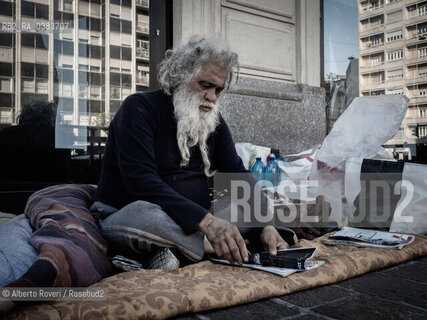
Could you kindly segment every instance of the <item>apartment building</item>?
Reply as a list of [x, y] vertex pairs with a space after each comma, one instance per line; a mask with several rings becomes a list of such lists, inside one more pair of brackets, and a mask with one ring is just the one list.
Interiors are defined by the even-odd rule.
[[52, 32], [38, 32], [39, 30], [23, 30], [15, 32], [0, 32], [0, 127], [15, 123], [22, 105], [40, 99], [58, 102], [58, 117], [60, 124], [77, 126], [105, 126], [118, 109], [122, 101], [131, 93], [148, 90], [149, 82], [149, 0], [40, 0], [28, 1], [18, 0], [16, 1], [0, 1], [0, 22], [35, 22], [40, 26], [47, 22], [62, 22], [61, 26]]
[[417, 145], [421, 139], [427, 136], [427, 1], [419, 0], [359, 0], [359, 94], [365, 96], [387, 94], [404, 94], [410, 98], [410, 104], [404, 121], [398, 133], [393, 139], [386, 143], [386, 147], [390, 152], [396, 151], [400, 154], [400, 158], [407, 155], [410, 159], [416, 157]]

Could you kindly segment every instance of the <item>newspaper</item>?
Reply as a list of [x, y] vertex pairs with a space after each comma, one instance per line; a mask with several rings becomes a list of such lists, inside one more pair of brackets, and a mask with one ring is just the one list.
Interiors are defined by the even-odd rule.
[[351, 245], [363, 247], [392, 248], [401, 249], [407, 245], [411, 243], [415, 240], [415, 235], [410, 235], [395, 233], [384, 232], [348, 227], [344, 227], [343, 229], [335, 233], [334, 235], [327, 238], [323, 241], [327, 244], [334, 245], [342, 244], [345, 245]]
[[[232, 266], [245, 267], [265, 271], [285, 277], [296, 272], [301, 271], [314, 269], [319, 267], [323, 265], [325, 261], [307, 260], [313, 257], [316, 250], [316, 248], [298, 248], [294, 249], [279, 250], [276, 255], [286, 257], [285, 259], [290, 260], [293, 256], [296, 265], [299, 261], [300, 267], [289, 268], [279, 267], [269, 265], [265, 265], [259, 264], [262, 262], [254, 262], [257, 260], [250, 258], [257, 255], [259, 253], [251, 254], [249, 260], [253, 262], [248, 263], [244, 263], [240, 265], [236, 263]], [[223, 264], [232, 265], [226, 260], [209, 257], [214, 262]], [[300, 253], [300, 258], [296, 256]], [[307, 255], [308, 250], [309, 254]]]

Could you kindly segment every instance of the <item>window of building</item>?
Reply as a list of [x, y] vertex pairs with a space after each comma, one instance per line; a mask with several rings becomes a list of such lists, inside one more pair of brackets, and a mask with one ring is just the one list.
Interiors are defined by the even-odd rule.
[[34, 17], [35, 15], [35, 11], [34, 13], [35, 7], [35, 3], [33, 2], [25, 1], [21, 1], [21, 12], [22, 16], [30, 17]]
[[404, 93], [404, 89], [402, 88], [393, 88], [388, 90], [388, 94], [390, 94], [403, 95]]
[[34, 64], [32, 63], [28, 63], [22, 62], [21, 65], [21, 76], [26, 77], [34, 77]]
[[85, 44], [79, 44], [78, 47], [79, 57], [89, 57], [89, 46]]
[[137, 65], [137, 71], [136, 82], [138, 85], [147, 86], [148, 86], [149, 82], [149, 69], [148, 67], [139, 65], [138, 67]]
[[402, 30], [398, 30], [398, 31], [387, 33], [387, 42], [391, 42], [396, 41], [403, 39], [403, 32]]
[[47, 94], [48, 92], [48, 81], [46, 80], [37, 79], [36, 82], [36, 92], [38, 93]]
[[427, 126], [423, 125], [422, 125], [418, 127], [418, 137], [426, 137], [427, 135]]
[[24, 47], [28, 47], [46, 50], [50, 49], [49, 48], [49, 35], [47, 34], [42, 34], [26, 33], [22, 33], [21, 36], [21, 45]]
[[110, 58], [119, 59], [120, 59], [120, 54], [121, 56], [120, 52], [121, 48], [120, 46], [110, 45]]
[[387, 53], [387, 57], [388, 61], [392, 61], [402, 59], [403, 57], [403, 50], [401, 49], [393, 51]]
[[422, 78], [425, 77], [427, 77], [427, 65], [420, 65], [418, 68], [418, 76]]
[[12, 2], [6, 1], [0, 1], [0, 11], [2, 15], [8, 16], [12, 16]]
[[114, 86], [110, 86], [110, 98], [113, 99], [120, 99], [121, 88], [119, 87]]
[[423, 48], [419, 48], [418, 51], [418, 57], [427, 57], [427, 47], [421, 47]]
[[80, 84], [79, 87], [79, 98], [83, 99], [87, 99], [88, 97], [88, 88], [87, 84]]
[[380, 56], [374, 56], [376, 57], [372, 57], [371, 60], [371, 66], [377, 66], [381, 64], [381, 60]]
[[22, 92], [30, 93], [34, 93], [35, 91], [34, 78], [21, 78], [22, 82]]
[[12, 77], [13, 73], [13, 64], [11, 63], [0, 62], [0, 76], [3, 76]]
[[124, 60], [131, 61], [132, 57], [132, 49], [130, 48], [125, 47], [121, 47], [122, 55], [122, 60]]
[[427, 3], [423, 4], [418, 6], [418, 16], [423, 16], [427, 14]]
[[11, 47], [13, 44], [13, 34], [11, 33], [0, 33], [0, 46]]
[[91, 36], [91, 41], [90, 41], [92, 45], [98, 45], [102, 44], [100, 42], [100, 37], [96, 36]]
[[21, 1], [21, 12], [22, 16], [47, 20], [49, 16], [48, 11], [49, 13], [49, 9], [48, 5], [41, 4], [28, 1]]
[[382, 45], [382, 37], [380, 36], [374, 36], [372, 37], [371, 38], [371, 47], [376, 47]]
[[110, 30], [118, 32], [120, 32], [121, 28], [120, 23], [120, 19], [114, 18], [110, 18]]
[[12, 83], [12, 79], [8, 78], [0, 78], [0, 91], [3, 92], [13, 92]]
[[110, 83], [111, 85], [115, 85], [120, 86], [121, 83], [120, 78], [120, 73], [116, 73], [110, 72]]
[[91, 85], [90, 88], [90, 99], [100, 99], [101, 97], [101, 87], [99, 86]]
[[63, 7], [62, 8], [63, 11], [70, 11], [70, 13], [73, 9], [73, 0], [62, 0]]
[[392, 70], [387, 72], [387, 79], [390, 80], [394, 80], [403, 79], [403, 69], [399, 69], [395, 70]]
[[47, 79], [48, 77], [48, 65], [42, 64], [37, 64], [35, 65], [36, 71], [36, 77], [39, 78], [43, 78]]
[[130, 95], [131, 93], [131, 89], [129, 88], [122, 88], [122, 99], [124, 99]]
[[427, 24], [423, 25], [419, 25], [418, 28], [418, 34], [419, 36], [423, 36], [427, 34]]

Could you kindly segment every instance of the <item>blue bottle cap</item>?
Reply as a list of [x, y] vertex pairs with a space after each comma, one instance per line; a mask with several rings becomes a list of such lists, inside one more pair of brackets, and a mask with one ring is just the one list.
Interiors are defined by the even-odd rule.
[[275, 158], [276, 157], [272, 156], [268, 159], [271, 160], [275, 160]]
[[261, 157], [256, 157], [256, 160], [261, 160]]

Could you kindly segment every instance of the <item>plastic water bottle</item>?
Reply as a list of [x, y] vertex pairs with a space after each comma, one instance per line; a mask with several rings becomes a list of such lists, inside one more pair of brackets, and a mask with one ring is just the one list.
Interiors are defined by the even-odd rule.
[[276, 161], [274, 156], [270, 157], [269, 161], [266, 167], [265, 168], [265, 179], [269, 181], [275, 186], [279, 185], [281, 179], [280, 174], [280, 169]]
[[257, 157], [255, 162], [253, 166], [252, 167], [251, 171], [254, 177], [257, 181], [260, 181], [264, 179], [264, 172], [265, 168], [262, 162], [260, 157]]

